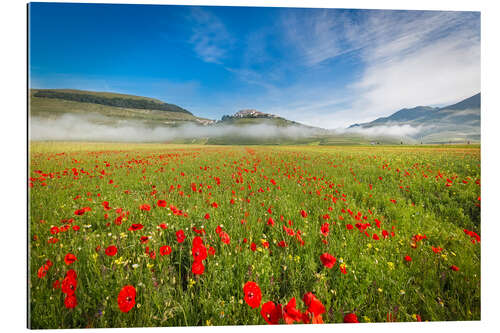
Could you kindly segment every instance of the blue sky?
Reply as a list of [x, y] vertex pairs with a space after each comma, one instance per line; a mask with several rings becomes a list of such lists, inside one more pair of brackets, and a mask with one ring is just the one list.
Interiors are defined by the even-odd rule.
[[244, 108], [253, 108], [312, 125], [327, 128], [338, 128], [388, 115], [404, 107], [451, 104], [480, 91], [480, 13], [474, 12], [359, 10], [238, 7], [196, 7], [192, 6], [31, 3], [30, 8], [30, 87], [35, 88], [67, 88], [125, 93], [153, 97], [182, 106], [199, 116], [216, 119]]

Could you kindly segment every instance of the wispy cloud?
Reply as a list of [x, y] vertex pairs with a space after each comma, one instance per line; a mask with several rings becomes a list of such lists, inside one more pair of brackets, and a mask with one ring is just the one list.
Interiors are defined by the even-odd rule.
[[351, 23], [344, 11], [323, 9], [322, 10], [288, 11], [284, 11], [281, 19], [281, 23], [288, 46], [298, 53], [299, 60], [304, 65], [311, 66], [319, 64], [324, 61], [338, 56], [351, 50], [351, 46], [346, 45], [345, 35], [344, 31]]
[[227, 55], [234, 40], [224, 24], [218, 17], [206, 9], [202, 9], [201, 7], [192, 7], [190, 13], [189, 20], [192, 25], [192, 34], [189, 42], [193, 45], [194, 50], [203, 61], [211, 63], [221, 63], [222, 61]]
[[[443, 105], [458, 101], [480, 91], [480, 43], [479, 14], [470, 12], [378, 11], [369, 10], [348, 14], [341, 10], [322, 10], [305, 15], [300, 12], [286, 12], [282, 20], [289, 43], [298, 53], [303, 66], [324, 70], [328, 61], [349, 53], [349, 57], [358, 59], [362, 70], [356, 79], [339, 88], [335, 97], [319, 82], [301, 83], [305, 90], [319, 89], [325, 92], [316, 94], [309, 104], [301, 105], [300, 100], [292, 101], [298, 95], [291, 95], [283, 107], [288, 115], [296, 115], [295, 119], [316, 126], [328, 127], [347, 126], [352, 123], [370, 121], [381, 116], [386, 116], [402, 108], [420, 105]], [[339, 98], [344, 102], [338, 103]]]
[[[377, 32], [378, 38], [362, 51], [365, 67], [363, 74], [352, 86], [356, 91], [357, 99], [351, 107], [359, 119], [374, 118], [394, 112], [401, 108], [422, 105], [441, 105], [456, 102], [480, 91], [480, 44], [478, 15], [474, 13], [428, 13], [418, 13], [407, 22], [402, 22], [398, 13], [395, 18], [381, 24], [377, 19], [369, 19], [366, 28]], [[394, 27], [394, 34], [388, 33], [386, 25]], [[377, 23], [382, 27], [377, 31]]]

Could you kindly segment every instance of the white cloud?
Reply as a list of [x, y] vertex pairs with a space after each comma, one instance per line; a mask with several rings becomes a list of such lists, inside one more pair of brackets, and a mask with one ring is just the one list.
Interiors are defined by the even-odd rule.
[[298, 61], [308, 66], [314, 66], [326, 60], [337, 56], [348, 51], [341, 43], [344, 37], [342, 32], [347, 22], [343, 12], [338, 10], [318, 9], [301, 11], [295, 10], [289, 10], [285, 11], [281, 18], [282, 27], [289, 47], [297, 51], [299, 57]]
[[389, 114], [405, 107], [412, 107], [420, 105], [435, 105], [450, 104], [471, 96], [480, 91], [480, 49], [478, 43], [464, 44], [462, 40], [457, 40], [450, 36], [450, 37], [428, 45], [406, 55], [393, 58], [383, 62], [373, 62], [368, 64], [361, 79], [352, 86], [359, 91], [359, 98], [353, 105], [353, 110], [357, 111], [357, 118], [377, 117]]
[[304, 89], [323, 89], [325, 93], [318, 93], [309, 106], [297, 106], [289, 100], [288, 114], [298, 114], [296, 119], [311, 125], [331, 128], [369, 121], [382, 116], [387, 116], [402, 108], [423, 105], [444, 105], [453, 103], [470, 96], [480, 91], [480, 42], [479, 13], [465, 12], [393, 11], [382, 11], [370, 10], [356, 12], [355, 16], [345, 16], [342, 11], [326, 10], [299, 16], [296, 12], [284, 18], [284, 27], [289, 29], [287, 36], [292, 45], [302, 54], [304, 65], [325, 69], [325, 60], [332, 59], [349, 52], [352, 59], [358, 59], [363, 70], [358, 79], [339, 90], [349, 96], [351, 102], [349, 107], [335, 103], [327, 88], [309, 81]]
[[189, 18], [193, 32], [190, 41], [193, 45], [194, 50], [203, 61], [213, 63], [221, 63], [226, 56], [230, 47], [233, 42], [233, 38], [227, 30], [225, 26], [220, 19], [210, 12], [199, 7], [193, 7]]

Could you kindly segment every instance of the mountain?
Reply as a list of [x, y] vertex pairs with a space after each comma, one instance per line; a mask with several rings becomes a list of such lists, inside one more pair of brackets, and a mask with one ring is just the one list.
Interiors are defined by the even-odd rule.
[[406, 139], [428, 143], [464, 142], [465, 141], [480, 141], [480, 122], [481, 94], [479, 93], [468, 98], [451, 105], [443, 107], [419, 106], [412, 108], [404, 108], [394, 113], [387, 117], [382, 117], [368, 123], [354, 124], [348, 127], [349, 130], [361, 132], [365, 130], [375, 131], [379, 128], [386, 127], [397, 127], [405, 126], [409, 134], [403, 137]]
[[481, 104], [481, 94], [479, 93], [475, 95], [468, 98], [457, 103], [444, 108], [442, 109], [453, 110], [462, 110], [479, 108], [480, 110]]
[[29, 103], [31, 116], [53, 119], [68, 114], [83, 116], [89, 116], [102, 122], [111, 123], [127, 120], [139, 121], [148, 125], [176, 126], [183, 123], [188, 123], [209, 124], [214, 122], [210, 120], [197, 117], [187, 110], [174, 104], [169, 104], [157, 99], [139, 96], [105, 92], [100, 92], [66, 89], [30, 89], [30, 96]]

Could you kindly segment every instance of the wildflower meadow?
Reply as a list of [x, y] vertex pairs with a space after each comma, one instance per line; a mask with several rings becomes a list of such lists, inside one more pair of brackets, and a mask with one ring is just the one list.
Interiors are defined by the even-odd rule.
[[77, 328], [348, 323], [480, 320], [481, 193], [479, 146], [419, 147], [397, 146], [204, 146], [198, 145], [31, 142], [29, 155], [28, 270], [29, 323], [32, 328]]

